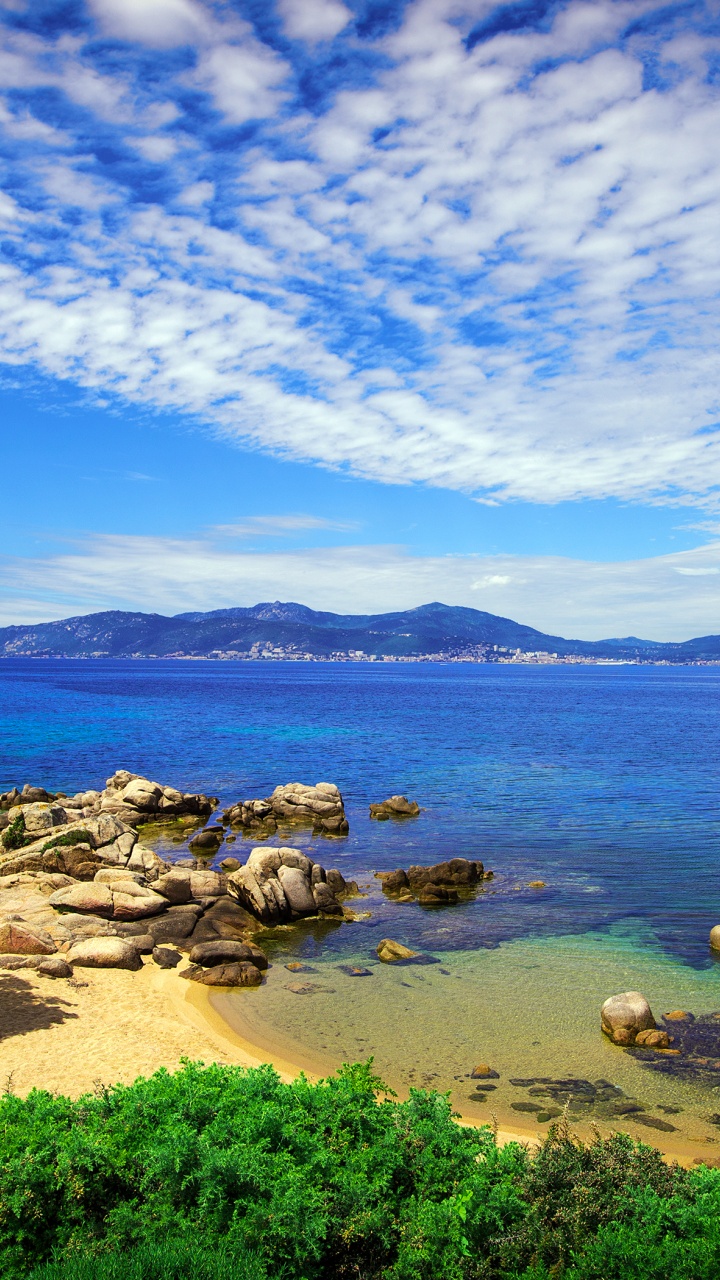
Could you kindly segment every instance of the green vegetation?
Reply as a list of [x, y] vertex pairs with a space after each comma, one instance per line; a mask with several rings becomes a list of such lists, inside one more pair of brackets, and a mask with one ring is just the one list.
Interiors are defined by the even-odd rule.
[[2, 838], [2, 843], [4, 851], [8, 852], [20, 849], [30, 842], [31, 838], [26, 835], [24, 814], [20, 813], [11, 821], [3, 833]]
[[369, 1064], [347, 1066], [333, 1079], [312, 1086], [303, 1077], [286, 1086], [269, 1066], [254, 1070], [187, 1063], [174, 1076], [164, 1071], [132, 1085], [104, 1088], [75, 1102], [36, 1090], [24, 1100], [8, 1094], [0, 1099], [0, 1278], [13, 1280], [299, 1280], [567, 1280], [715, 1280], [720, 1262], [720, 1172], [705, 1168], [689, 1172], [663, 1163], [658, 1152], [620, 1135], [583, 1145], [560, 1123], [534, 1158], [517, 1143], [498, 1149], [491, 1132], [456, 1126], [446, 1097], [417, 1090], [402, 1104], [386, 1097]]
[[41, 853], [44, 853], [51, 849], [66, 846], [73, 846], [79, 843], [84, 843], [92, 845], [92, 836], [87, 830], [81, 829], [76, 829], [59, 835], [50, 839], [42, 848]]

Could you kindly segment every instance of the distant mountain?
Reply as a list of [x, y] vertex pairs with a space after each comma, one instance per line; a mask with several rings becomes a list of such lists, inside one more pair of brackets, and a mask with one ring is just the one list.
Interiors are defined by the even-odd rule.
[[405, 611], [368, 615], [345, 615], [313, 610], [295, 602], [276, 602], [168, 617], [154, 613], [108, 611], [41, 624], [0, 628], [0, 656], [87, 657], [204, 657], [258, 653], [268, 646], [292, 654], [306, 653], [320, 658], [360, 651], [368, 655], [401, 657], [426, 654], [467, 655], [481, 648], [540, 651], [566, 656], [657, 659], [678, 662], [720, 657], [720, 636], [706, 636], [679, 644], [658, 643], [632, 637], [587, 642], [549, 635], [506, 618], [470, 608], [433, 603]]

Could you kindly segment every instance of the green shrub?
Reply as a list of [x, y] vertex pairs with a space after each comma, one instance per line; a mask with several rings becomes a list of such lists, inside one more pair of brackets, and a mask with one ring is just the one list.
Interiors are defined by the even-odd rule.
[[65, 832], [51, 839], [43, 845], [41, 852], [43, 854], [49, 850], [54, 848], [66, 846], [73, 846], [79, 843], [84, 843], [92, 845], [92, 835], [86, 830], [82, 829], [78, 829], [69, 832]]
[[31, 838], [26, 835], [24, 816], [21, 811], [9, 824], [2, 834], [2, 844], [5, 851], [8, 852], [19, 850], [27, 844], [31, 842]]
[[583, 1145], [560, 1124], [535, 1156], [515, 1142], [499, 1149], [491, 1132], [456, 1125], [446, 1096], [415, 1090], [405, 1103], [387, 1097], [369, 1064], [346, 1066], [333, 1078], [312, 1086], [304, 1077], [284, 1085], [270, 1066], [257, 1069], [185, 1063], [181, 1070], [106, 1089], [74, 1101], [36, 1090], [25, 1098], [0, 1097], [0, 1280], [308, 1280], [621, 1280], [714, 1280], [720, 1266], [720, 1173], [706, 1169], [690, 1172], [664, 1164], [657, 1152], [620, 1135]]

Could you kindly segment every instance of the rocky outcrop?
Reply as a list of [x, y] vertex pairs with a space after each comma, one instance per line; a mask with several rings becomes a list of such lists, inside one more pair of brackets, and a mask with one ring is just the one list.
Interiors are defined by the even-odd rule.
[[640, 1034], [649, 1031], [656, 1032], [656, 1023], [646, 998], [640, 992], [628, 991], [608, 998], [601, 1007], [601, 1022], [602, 1030], [615, 1044], [625, 1046], [636, 1043]]
[[0, 953], [6, 954], [37, 955], [45, 956], [53, 954], [57, 949], [51, 936], [39, 928], [33, 929], [19, 921], [7, 920], [0, 924]]
[[483, 882], [485, 873], [483, 863], [462, 858], [454, 858], [428, 867], [412, 866], [406, 871], [400, 868], [390, 872], [378, 872], [375, 877], [380, 879], [384, 891], [405, 900], [415, 899], [422, 905], [440, 905], [459, 901], [458, 889], [472, 888]]
[[334, 784], [321, 782], [312, 786], [300, 783], [292, 783], [276, 787], [271, 796], [267, 798], [240, 802], [223, 812], [223, 820], [231, 826], [245, 828], [262, 828], [271, 832], [277, 831], [278, 825], [293, 824], [311, 825], [316, 832], [331, 835], [346, 835], [349, 829], [341, 794]]
[[100, 795], [100, 807], [102, 811], [116, 813], [132, 827], [150, 821], [167, 820], [189, 815], [205, 819], [217, 804], [217, 798], [198, 793], [182, 793], [175, 788], [152, 781], [124, 770], [120, 770], [107, 780], [105, 791]]
[[409, 801], [405, 796], [395, 795], [382, 802], [369, 805], [370, 818], [380, 821], [385, 821], [391, 819], [401, 819], [418, 816], [420, 812], [420, 806], [414, 801]]
[[253, 963], [246, 961], [221, 964], [208, 968], [192, 965], [183, 970], [179, 976], [208, 986], [229, 987], [253, 987], [262, 984], [262, 975], [259, 969]]
[[228, 892], [247, 910], [265, 924], [283, 923], [310, 916], [333, 917], [342, 918], [344, 912], [339, 897], [356, 889], [355, 885], [347, 885], [340, 872], [334, 869], [328, 871], [295, 849], [260, 847], [252, 850], [246, 864], [227, 877]]

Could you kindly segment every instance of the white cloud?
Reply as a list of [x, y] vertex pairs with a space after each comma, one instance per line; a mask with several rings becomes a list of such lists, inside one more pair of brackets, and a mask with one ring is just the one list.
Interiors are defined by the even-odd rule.
[[204, 37], [210, 24], [209, 17], [200, 5], [190, 0], [88, 0], [89, 7], [105, 34], [121, 39], [161, 48], [192, 43]]
[[331, 39], [344, 29], [353, 16], [351, 11], [338, 0], [279, 0], [278, 7], [280, 11], [286, 33], [292, 38], [314, 42]]
[[212, 531], [223, 537], [268, 536], [283, 536], [309, 530], [347, 530], [357, 527], [353, 522], [340, 522], [305, 514], [282, 514], [280, 515], [265, 515], [247, 516], [233, 523], [214, 526]]
[[[488, 0], [465, 9], [455, 0], [413, 0], [398, 30], [375, 43], [383, 62], [372, 83], [348, 84], [313, 115], [289, 103], [291, 66], [224, 6], [187, 0], [92, 0], [94, 17], [106, 34], [157, 48], [193, 43], [193, 68], [167, 71], [156, 87], [104, 72], [81, 35], [41, 38], [11, 31], [0, 50], [0, 82], [62, 90], [89, 113], [77, 139], [91, 135], [91, 115], [102, 117], [101, 153], [112, 121], [124, 142], [166, 170], [169, 210], [138, 206], [146, 188], [118, 200], [120, 188], [76, 167], [31, 156], [32, 181], [43, 180], [57, 202], [49, 255], [59, 227], [73, 227], [54, 266], [4, 266], [0, 283], [0, 339], [8, 363], [29, 363], [98, 393], [195, 414], [226, 438], [382, 481], [434, 484], [480, 492], [489, 503], [511, 497], [543, 502], [614, 495], [630, 501], [707, 495], [710, 510], [720, 478], [720, 442], [714, 433], [720, 286], [720, 160], [709, 141], [720, 133], [720, 95], [704, 73], [714, 42], [697, 33], [652, 47], [679, 67], [662, 90], [643, 88], [645, 47], [608, 47], [632, 18], [658, 9], [660, 0], [570, 0], [549, 30], [504, 33], [468, 49], [464, 36], [493, 8]], [[263, 119], [249, 150], [212, 151], [187, 107], [188, 87], [206, 94], [227, 126]], [[336, 1], [283, 0], [286, 29], [310, 40], [332, 38], [349, 11]], [[52, 147], [60, 140], [7, 109], [0, 124], [15, 140]], [[26, 230], [27, 210], [6, 205], [3, 212], [18, 243], [34, 250], [38, 229]], [[102, 205], [112, 200], [113, 226], [101, 224]], [[355, 36], [342, 45], [351, 70]], [[183, 113], [183, 133], [164, 132]]]
[[0, 564], [0, 620], [7, 624], [116, 608], [178, 612], [254, 604], [264, 600], [295, 600], [316, 608], [340, 612], [377, 612], [416, 607], [434, 600], [482, 609], [567, 638], [596, 639], [633, 634], [648, 639], [678, 641], [718, 631], [719, 588], [711, 575], [679, 573], [688, 569], [703, 570], [720, 555], [720, 544], [646, 560], [601, 563], [546, 556], [410, 556], [398, 547], [373, 546], [325, 547], [291, 551], [233, 551], [218, 536], [192, 539], [95, 535], [68, 551], [41, 559], [4, 559]]

